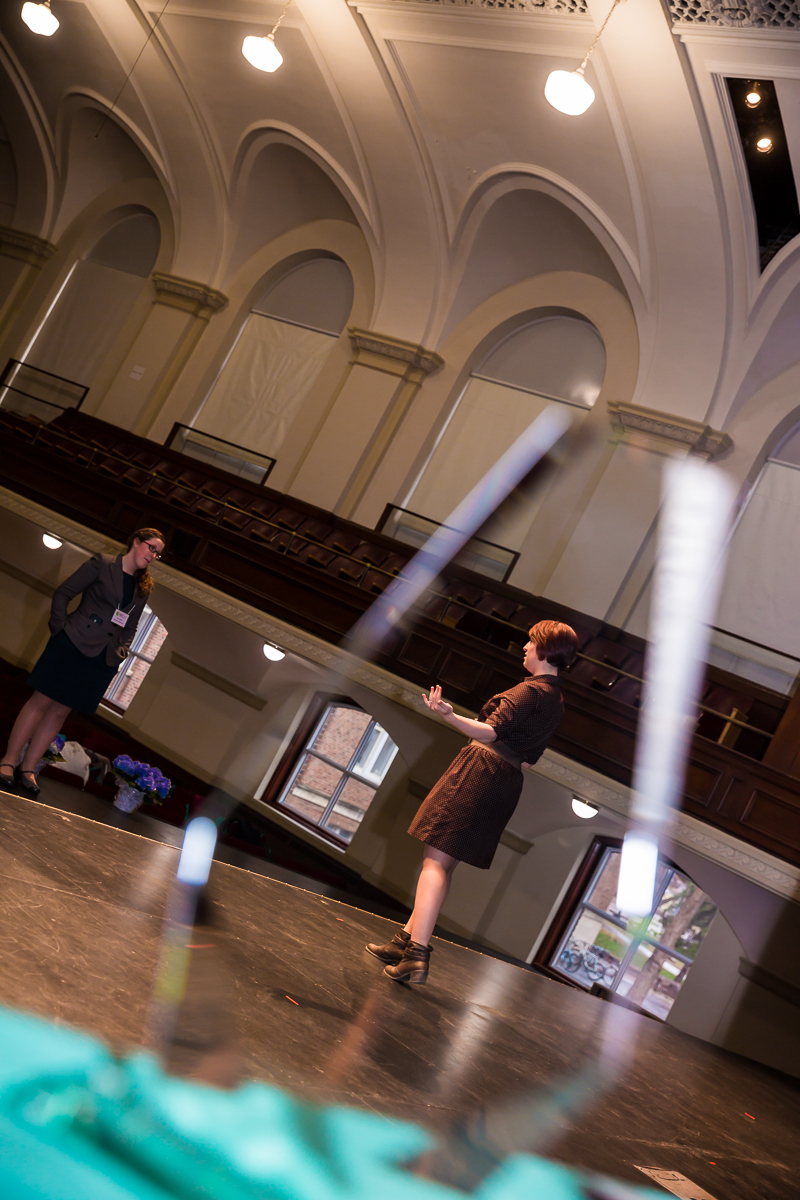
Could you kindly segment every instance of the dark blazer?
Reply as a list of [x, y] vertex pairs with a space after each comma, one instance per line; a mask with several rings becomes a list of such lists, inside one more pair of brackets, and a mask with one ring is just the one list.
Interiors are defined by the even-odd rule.
[[[126, 609], [130, 614], [124, 627], [111, 623], [111, 617], [117, 608], [122, 607], [123, 595], [122, 553], [116, 556], [97, 554], [81, 566], [58, 587], [53, 595], [49, 628], [53, 635], [64, 629], [72, 642], [85, 655], [92, 657], [104, 649], [107, 665], [118, 665], [127, 655], [146, 601], [137, 588], [132, 603]], [[67, 614], [68, 603], [79, 593], [83, 593], [80, 604], [74, 612]]]

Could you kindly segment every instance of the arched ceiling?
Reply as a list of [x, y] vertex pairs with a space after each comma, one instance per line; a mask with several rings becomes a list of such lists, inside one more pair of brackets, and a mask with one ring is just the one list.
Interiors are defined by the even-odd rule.
[[[23, 197], [30, 194], [33, 178], [61, 171], [53, 204], [17, 205], [14, 224], [44, 238], [58, 237], [82, 197], [66, 182], [69, 165], [98, 151], [114, 156], [118, 125], [138, 147], [142, 168], [158, 177], [173, 209], [175, 273], [221, 288], [259, 244], [293, 219], [337, 218], [359, 224], [370, 249], [377, 289], [372, 326], [382, 332], [436, 348], [463, 313], [465, 279], [481, 302], [472, 246], [492, 257], [501, 209], [479, 199], [501, 177], [510, 193], [533, 183], [570, 210], [570, 218], [538, 222], [547, 252], [521, 248], [520, 266], [559, 259], [559, 237], [596, 256], [607, 279], [618, 274], [636, 319], [640, 349], [637, 402], [698, 419], [728, 411], [766, 337], [746, 337], [777, 285], [786, 296], [800, 281], [800, 253], [793, 242], [760, 274], [754, 248], [752, 208], [722, 81], [725, 75], [770, 77], [776, 80], [796, 175], [800, 179], [799, 18], [768, 15], [760, 0], [748, 0], [746, 27], [724, 27], [726, 10], [712, 0], [672, 0], [672, 15], [659, 0], [625, 0], [614, 12], [586, 71], [597, 101], [582, 118], [568, 118], [548, 107], [541, 90], [550, 69], [575, 69], [609, 10], [607, 0], [293, 0], [276, 38], [285, 62], [273, 76], [255, 71], [240, 54], [243, 36], [267, 34], [284, 6], [254, 0], [169, 0], [119, 0], [52, 0], [62, 26], [50, 40], [34, 36], [21, 22], [16, 1], [0, 13], [0, 61], [30, 129], [14, 131], [18, 110], [2, 109]], [[86, 118], [74, 119], [79, 96], [97, 112], [115, 103], [115, 113], [89, 149], [71, 143], [90, 134]], [[526, 203], [510, 200], [515, 236], [524, 236]], [[290, 163], [304, 161], [296, 176], [309, 196], [294, 204]], [[249, 151], [266, 135], [284, 140], [280, 151]], [[33, 162], [33, 142], [41, 146], [42, 163]], [[70, 212], [58, 210], [66, 189]]]

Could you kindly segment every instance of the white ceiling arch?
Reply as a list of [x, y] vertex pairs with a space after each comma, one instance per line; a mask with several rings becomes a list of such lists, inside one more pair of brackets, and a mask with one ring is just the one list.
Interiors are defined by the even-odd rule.
[[253, 124], [245, 131], [237, 147], [231, 172], [229, 188], [232, 210], [236, 209], [246, 188], [255, 161], [262, 149], [266, 146], [278, 143], [287, 145], [303, 153], [325, 172], [346, 199], [365, 235], [379, 251], [380, 245], [375, 226], [375, 213], [363, 190], [343, 167], [323, 146], [306, 135], [299, 128], [275, 121], [261, 121]]
[[58, 177], [54, 137], [35, 90], [9, 46], [0, 37], [0, 106], [14, 158], [17, 174], [17, 201], [14, 224], [19, 228], [45, 238], [49, 236], [55, 211]]
[[484, 174], [471, 188], [459, 213], [452, 243], [453, 275], [460, 275], [484, 218], [497, 199], [510, 192], [525, 189], [535, 190], [554, 198], [575, 214], [598, 240], [617, 270], [634, 308], [643, 315], [646, 304], [641, 282], [642, 274], [640, 262], [632, 247], [607, 214], [584, 192], [571, 181], [541, 166], [523, 163], [505, 163]]

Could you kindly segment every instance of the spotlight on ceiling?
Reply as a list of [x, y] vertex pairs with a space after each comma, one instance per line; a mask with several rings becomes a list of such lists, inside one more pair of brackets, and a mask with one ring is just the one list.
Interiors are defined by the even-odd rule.
[[573, 797], [572, 802], [572, 810], [575, 815], [584, 819], [589, 819], [596, 816], [599, 811], [599, 807], [589, 802], [581, 800], [577, 797]]
[[275, 44], [273, 35], [269, 34], [265, 37], [249, 36], [245, 37], [242, 47], [242, 52], [244, 56], [253, 66], [262, 71], [272, 73], [282, 65], [283, 58]]
[[745, 97], [745, 102], [749, 108], [755, 108], [762, 102], [762, 96], [755, 86], [749, 89]]
[[551, 106], [566, 115], [578, 116], [584, 113], [591, 105], [596, 97], [594, 91], [584, 78], [584, 69], [602, 34], [613, 12], [621, 0], [614, 0], [596, 36], [579, 67], [574, 72], [554, 71], [549, 74], [545, 85], [544, 94]]
[[765, 134], [758, 138], [755, 144], [758, 151], [762, 153], [768, 153], [772, 151], [774, 144], [772, 137]]
[[22, 5], [21, 14], [22, 19], [32, 32], [44, 36], [52, 36], [59, 27], [59, 21], [51, 12], [49, 0], [44, 3], [35, 3], [29, 0]]
[[283, 64], [283, 58], [274, 41], [274, 36], [284, 18], [292, 0], [288, 0], [278, 20], [268, 35], [264, 37], [260, 37], [252, 35], [245, 37], [242, 46], [242, 55], [256, 68], [269, 74], [275, 71]]
[[54, 550], [58, 549], [63, 545], [62, 541], [53, 535], [45, 532], [42, 536], [43, 544], [49, 549]]
[[265, 643], [263, 646], [263, 652], [266, 658], [275, 662], [281, 661], [285, 656], [285, 652], [278, 647], [271, 643]]

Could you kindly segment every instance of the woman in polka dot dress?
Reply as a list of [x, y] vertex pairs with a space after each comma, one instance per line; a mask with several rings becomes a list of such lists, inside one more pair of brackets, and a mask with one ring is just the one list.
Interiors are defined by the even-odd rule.
[[427, 981], [431, 934], [449, 889], [453, 870], [460, 861], [487, 870], [490, 866], [500, 838], [518, 803], [523, 784], [522, 766], [537, 762], [564, 716], [558, 669], [570, 665], [577, 648], [577, 636], [568, 625], [546, 620], [531, 628], [523, 662], [530, 678], [488, 700], [475, 720], [458, 716], [442, 698], [441, 687], [434, 686], [423, 699], [428, 708], [471, 739], [424, 800], [408, 831], [425, 844], [425, 854], [416, 892], [414, 909], [406, 926], [385, 945], [369, 944], [366, 948], [387, 965], [384, 972], [396, 981], [420, 983]]

